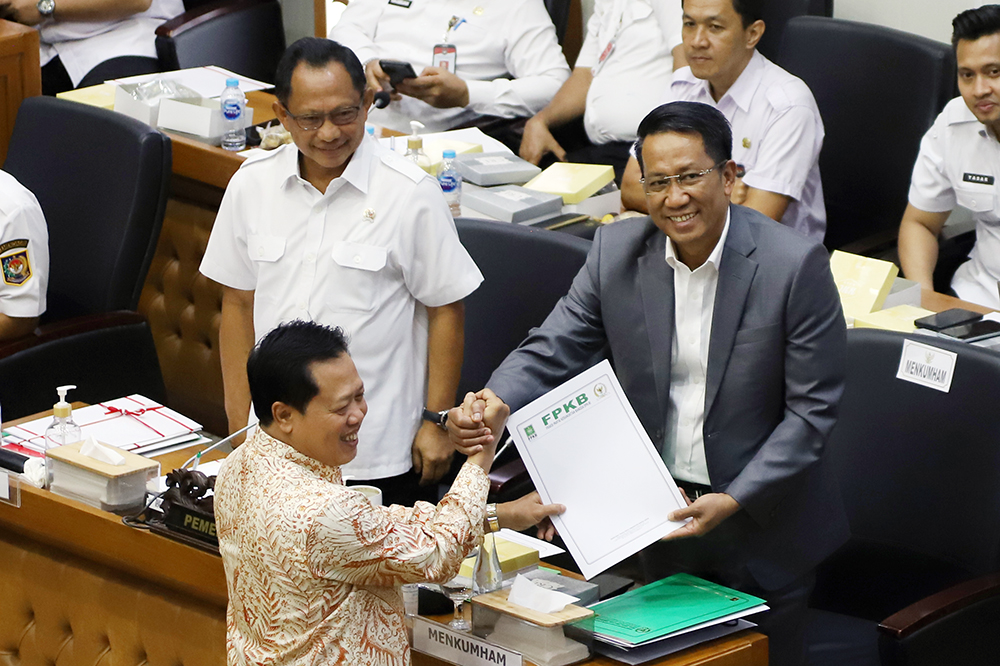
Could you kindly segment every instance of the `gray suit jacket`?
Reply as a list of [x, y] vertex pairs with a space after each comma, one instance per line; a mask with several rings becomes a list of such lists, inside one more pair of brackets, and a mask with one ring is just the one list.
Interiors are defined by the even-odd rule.
[[[734, 205], [721, 263], [709, 349], [704, 429], [706, 458], [713, 490], [734, 496], [749, 517], [737, 538], [741, 558], [762, 588], [775, 590], [807, 572], [847, 539], [847, 527], [840, 496], [830, 470], [822, 463], [822, 450], [836, 420], [838, 403], [843, 389], [846, 352], [845, 324], [826, 249], [751, 209]], [[674, 312], [673, 273], [665, 258], [666, 237], [648, 217], [628, 220], [600, 229], [585, 263], [570, 289], [543, 323], [495, 371], [487, 385], [515, 410], [579, 372], [607, 344], [619, 380], [655, 446], [663, 446], [669, 399]]]

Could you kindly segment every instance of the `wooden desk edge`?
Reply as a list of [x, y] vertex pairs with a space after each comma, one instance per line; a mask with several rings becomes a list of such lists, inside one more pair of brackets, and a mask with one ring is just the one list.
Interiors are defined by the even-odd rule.
[[[119, 516], [22, 483], [20, 509], [0, 502], [0, 527], [63, 550], [87, 560], [146, 580], [224, 609], [228, 601], [225, 575], [220, 557], [144, 530], [123, 525]], [[169, 460], [179, 457], [183, 460], [200, 447], [190, 447], [184, 451], [162, 457]], [[44, 415], [38, 414], [6, 423], [6, 427], [29, 421]], [[74, 402], [73, 408], [83, 407], [86, 403]]]
[[[768, 644], [766, 636], [753, 630], [744, 630], [739, 632], [705, 642], [673, 654], [646, 662], [646, 666], [768, 666]], [[440, 666], [446, 663], [436, 658], [413, 650], [412, 655], [412, 666]], [[583, 663], [587, 666], [618, 666], [622, 663], [600, 654], [595, 653], [592, 657]], [[446, 624], [451, 619], [450, 614], [426, 618]]]

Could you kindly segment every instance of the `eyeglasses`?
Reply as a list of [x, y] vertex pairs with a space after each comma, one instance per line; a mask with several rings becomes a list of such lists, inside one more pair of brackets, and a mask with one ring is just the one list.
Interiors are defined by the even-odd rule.
[[654, 180], [640, 179], [644, 186], [647, 195], [654, 193], [662, 193], [667, 191], [672, 183], [676, 183], [680, 189], [685, 191], [693, 189], [699, 185], [706, 175], [714, 171], [727, 164], [728, 160], [723, 160], [712, 167], [701, 171], [681, 174], [659, 178]]
[[299, 115], [292, 114], [286, 107], [285, 110], [288, 116], [293, 119], [298, 126], [304, 131], [313, 131], [318, 129], [323, 126], [327, 117], [334, 125], [341, 126], [348, 125], [356, 121], [362, 108], [361, 104], [356, 106], [341, 108], [325, 113], [314, 113]]

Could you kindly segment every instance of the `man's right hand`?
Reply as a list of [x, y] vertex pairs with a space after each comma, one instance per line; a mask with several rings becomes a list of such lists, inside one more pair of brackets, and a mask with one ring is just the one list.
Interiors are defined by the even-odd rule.
[[526, 122], [523, 134], [519, 152], [521, 158], [537, 166], [546, 153], [552, 153], [560, 161], [566, 161], [566, 152], [552, 134], [548, 126], [537, 114]]
[[489, 389], [484, 389], [476, 393], [468, 393], [461, 406], [453, 408], [449, 411], [447, 425], [452, 442], [458, 451], [466, 455], [472, 455], [481, 451], [486, 447], [494, 446], [502, 433], [510, 413], [509, 407]]
[[394, 101], [400, 100], [402, 96], [394, 90], [391, 84], [389, 76], [382, 70], [379, 59], [373, 59], [366, 64], [365, 71], [368, 87], [377, 92], [384, 90], [390, 92], [390, 98]]

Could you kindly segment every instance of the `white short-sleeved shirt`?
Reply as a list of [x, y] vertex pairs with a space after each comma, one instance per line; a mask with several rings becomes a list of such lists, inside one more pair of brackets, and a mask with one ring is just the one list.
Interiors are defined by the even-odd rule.
[[791, 200], [781, 222], [822, 243], [826, 228], [826, 214], [818, 161], [824, 137], [823, 123], [813, 95], [805, 83], [755, 52], [751, 60], [734, 84], [716, 104], [712, 97], [708, 81], [695, 78], [689, 66], [678, 70], [662, 103], [677, 101], [703, 102], [717, 108], [731, 122], [733, 137], [733, 159], [747, 170], [743, 180], [750, 187], [788, 196]]
[[922, 139], [919, 154], [914, 167], [908, 199], [913, 206], [927, 212], [949, 212], [957, 205], [970, 210], [976, 222], [976, 242], [969, 260], [956, 271], [951, 285], [960, 298], [1000, 310], [1000, 296], [997, 284], [1000, 279], [1000, 198], [997, 193], [1000, 182], [1000, 143], [973, 114], [961, 97], [951, 100]]
[[430, 132], [447, 130], [483, 115], [507, 117], [530, 117], [547, 105], [570, 74], [550, 18], [541, 0], [352, 0], [328, 36], [352, 49], [364, 64], [376, 58], [409, 62], [418, 75], [432, 63], [434, 45], [443, 42], [452, 17], [465, 20], [448, 32], [447, 42], [456, 46], [457, 62], [456, 74], [468, 84], [470, 102], [466, 108], [437, 109], [420, 100], [406, 96], [383, 109], [372, 109], [368, 121], [399, 131], [410, 132], [409, 120], [419, 120]]
[[77, 86], [86, 74], [97, 65], [112, 58], [124, 56], [136, 56], [157, 57], [155, 46], [155, 29], [165, 21], [184, 12], [183, 0], [152, 0], [150, 7], [146, 11], [123, 18], [107, 21], [61, 21], [57, 19], [49, 19], [39, 24], [41, 66], [58, 55], [74, 86]]
[[584, 123], [590, 141], [595, 144], [635, 140], [638, 124], [659, 102], [662, 90], [669, 86], [673, 72], [672, 49], [681, 43], [682, 11], [679, 3], [654, 2], [650, 0], [597, 0], [587, 27], [587, 33], [574, 66], [591, 68], [593, 76], [587, 95]]
[[11, 317], [37, 317], [45, 312], [49, 266], [49, 256], [47, 226], [40, 206], [33, 194], [8, 173], [0, 170], [0, 312]]
[[461, 300], [477, 288], [483, 277], [460, 241], [438, 184], [418, 167], [366, 136], [341, 177], [334, 179], [323, 195], [299, 175], [298, 150], [293, 144], [243, 164], [227, 188], [200, 269], [209, 278], [231, 288], [254, 291], [254, 332], [257, 340], [280, 323], [303, 318], [343, 328], [349, 336], [351, 355], [365, 386], [369, 412], [362, 426], [357, 456], [344, 472], [366, 480], [402, 474], [411, 468], [410, 448], [420, 423], [426, 395], [428, 319], [425, 307], [438, 307]]

